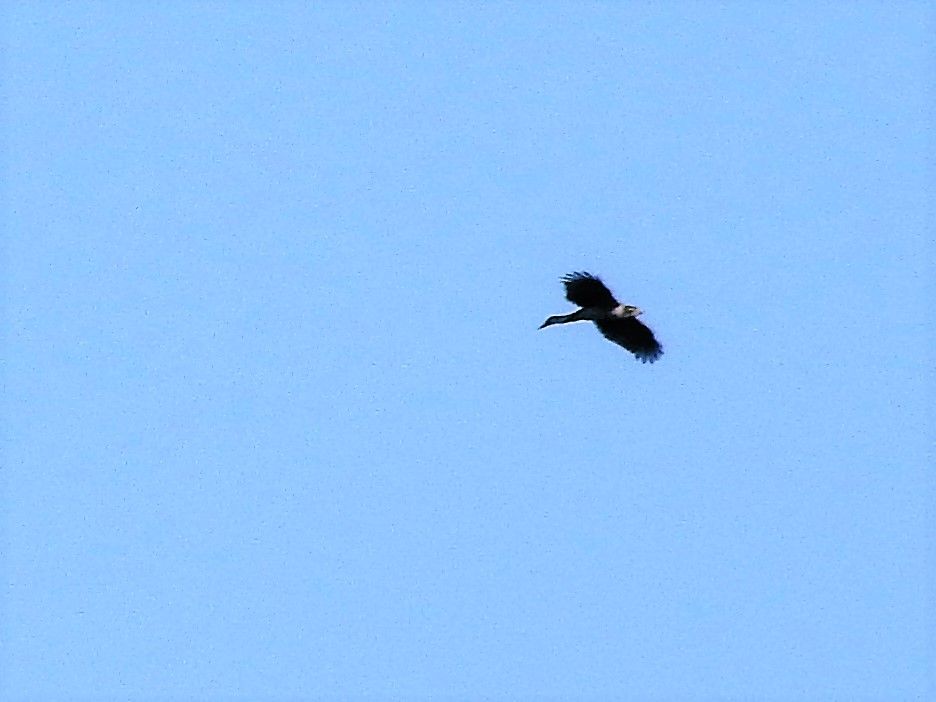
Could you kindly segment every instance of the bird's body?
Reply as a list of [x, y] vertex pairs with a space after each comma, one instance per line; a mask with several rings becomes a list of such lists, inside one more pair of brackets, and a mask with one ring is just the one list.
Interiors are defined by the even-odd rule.
[[655, 338], [651, 330], [636, 318], [643, 312], [635, 306], [620, 304], [600, 279], [588, 273], [577, 272], [565, 276], [561, 279], [566, 288], [566, 298], [581, 308], [571, 314], [551, 316], [541, 325], [541, 329], [550, 325], [581, 321], [593, 321], [605, 338], [621, 346], [634, 354], [636, 358], [645, 363], [656, 361], [663, 353], [662, 347]]

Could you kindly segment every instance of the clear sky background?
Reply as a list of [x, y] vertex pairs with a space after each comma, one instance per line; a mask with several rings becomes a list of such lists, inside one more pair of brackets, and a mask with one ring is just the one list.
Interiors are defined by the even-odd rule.
[[[2, 513], [0, 696], [5, 700], [829, 700], [917, 700], [933, 693], [933, 303], [935, 7], [926, 3], [213, 3], [5, 3]], [[667, 351], [658, 364], [644, 366], [585, 323], [536, 331], [545, 316], [571, 311], [557, 278], [575, 269], [600, 273], [623, 301], [639, 305]]]

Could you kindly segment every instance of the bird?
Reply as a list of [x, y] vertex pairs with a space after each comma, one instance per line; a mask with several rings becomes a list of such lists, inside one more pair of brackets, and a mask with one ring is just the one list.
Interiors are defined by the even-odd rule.
[[559, 278], [566, 288], [566, 298], [581, 308], [569, 314], [550, 316], [538, 329], [553, 325], [586, 320], [593, 321], [603, 336], [634, 354], [637, 359], [644, 363], [654, 363], [663, 353], [663, 348], [649, 328], [636, 318], [644, 312], [639, 307], [619, 303], [609, 289], [598, 277], [586, 272], [575, 272]]

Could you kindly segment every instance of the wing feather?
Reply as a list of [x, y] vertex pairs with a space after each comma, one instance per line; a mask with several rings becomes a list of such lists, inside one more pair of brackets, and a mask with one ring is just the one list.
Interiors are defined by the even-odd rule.
[[611, 310], [619, 304], [611, 292], [598, 277], [586, 272], [576, 272], [565, 276], [560, 280], [564, 283], [566, 290], [566, 298], [571, 302], [581, 307], [595, 307]]
[[624, 318], [609, 318], [595, 321], [596, 326], [605, 338], [621, 346], [631, 352], [643, 363], [656, 361], [663, 353], [662, 347], [655, 338], [652, 331], [635, 317], [628, 317]]

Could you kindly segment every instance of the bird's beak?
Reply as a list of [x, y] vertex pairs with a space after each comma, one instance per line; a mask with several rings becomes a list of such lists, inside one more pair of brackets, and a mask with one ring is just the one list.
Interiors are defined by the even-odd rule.
[[633, 311], [632, 316], [636, 317], [641, 315], [643, 314], [643, 310], [639, 308], [637, 308]]

